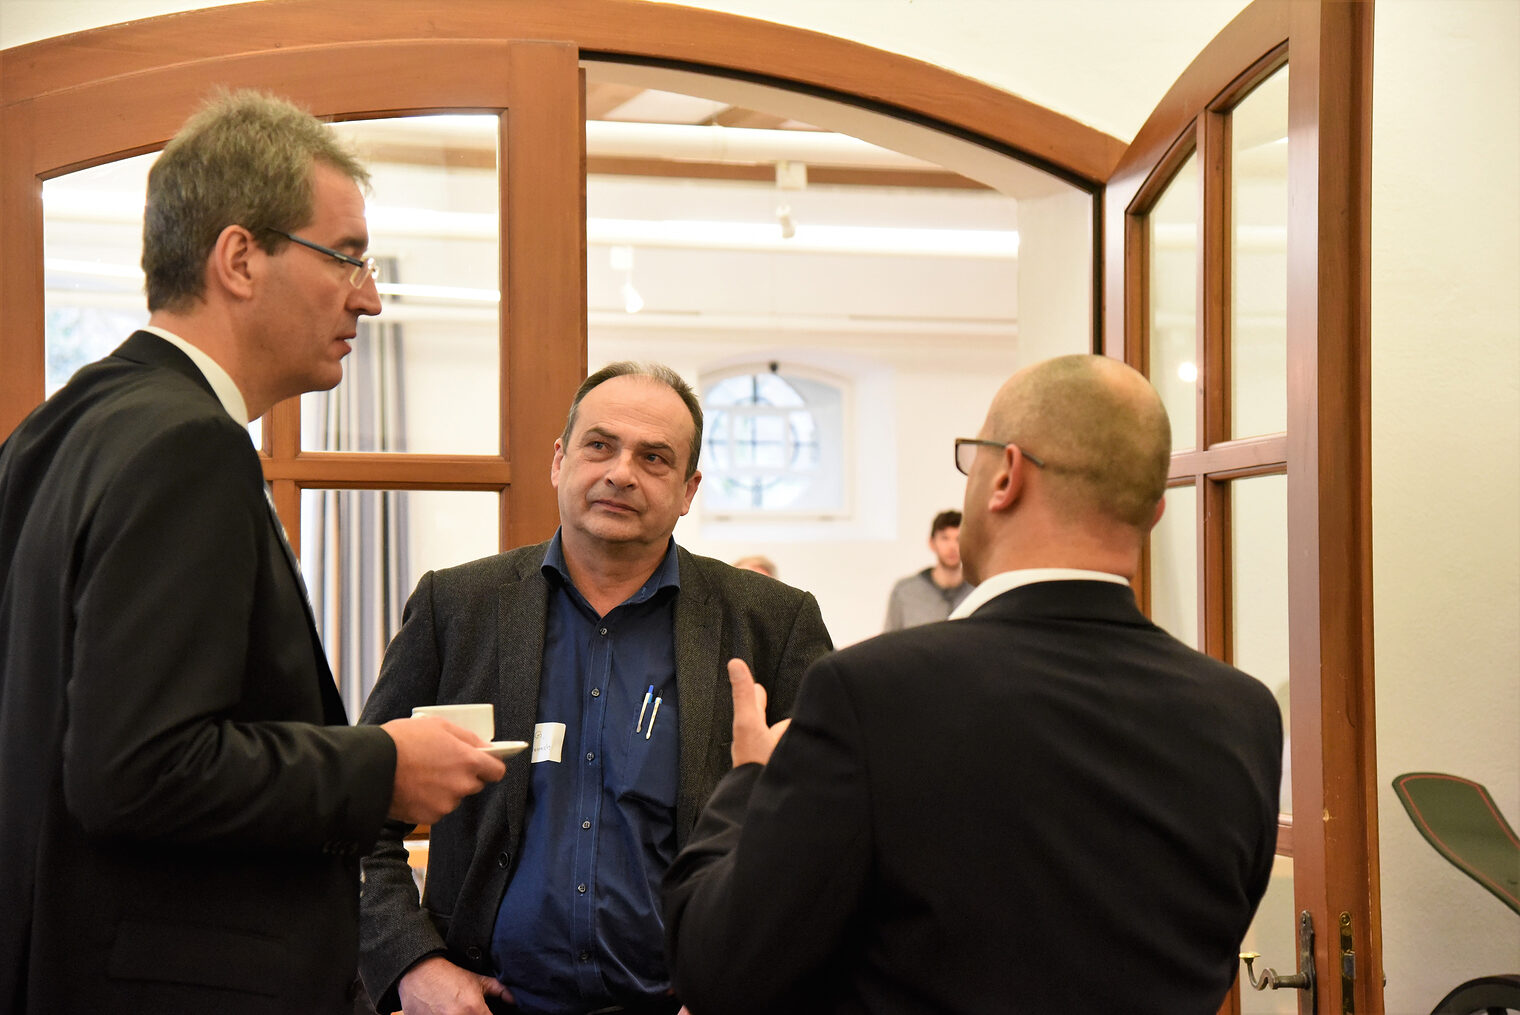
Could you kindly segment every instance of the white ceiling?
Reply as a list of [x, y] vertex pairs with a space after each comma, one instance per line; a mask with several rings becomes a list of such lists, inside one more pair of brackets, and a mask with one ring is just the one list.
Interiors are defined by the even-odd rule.
[[[765, 19], [836, 35], [940, 65], [997, 86], [1125, 140], [1133, 138], [1149, 112], [1192, 59], [1246, 4], [1245, 0], [691, 0], [687, 5]], [[0, 0], [0, 48], [102, 25], [220, 4], [199, 0]]]

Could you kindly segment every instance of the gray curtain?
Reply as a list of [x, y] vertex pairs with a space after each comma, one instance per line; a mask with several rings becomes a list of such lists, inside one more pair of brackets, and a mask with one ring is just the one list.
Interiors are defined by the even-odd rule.
[[[308, 577], [315, 612], [334, 673], [351, 720], [357, 718], [375, 682], [383, 652], [399, 626], [402, 608], [410, 589], [406, 491], [316, 490], [316, 538], [307, 558], [312, 565]], [[325, 451], [404, 452], [405, 447], [402, 325], [385, 323], [383, 318], [361, 318], [351, 354], [346, 358], [344, 382], [318, 397], [321, 419], [318, 446]], [[380, 280], [395, 281], [395, 259], [380, 260]]]

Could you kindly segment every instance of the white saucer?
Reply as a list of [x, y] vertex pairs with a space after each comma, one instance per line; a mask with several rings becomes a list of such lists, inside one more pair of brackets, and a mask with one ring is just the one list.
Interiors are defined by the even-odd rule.
[[530, 745], [523, 741], [495, 741], [480, 749], [498, 759], [505, 759], [516, 755], [527, 749]]

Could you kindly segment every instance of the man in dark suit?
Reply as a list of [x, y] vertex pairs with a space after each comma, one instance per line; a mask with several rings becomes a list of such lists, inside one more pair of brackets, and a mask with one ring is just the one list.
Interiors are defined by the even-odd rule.
[[377, 723], [435, 702], [492, 702], [500, 739], [531, 741], [532, 754], [510, 761], [507, 779], [431, 828], [425, 895], [420, 902], [402, 843], [410, 824], [389, 823], [365, 866], [361, 971], [382, 1011], [402, 1006], [408, 1015], [499, 1011], [672, 1013], [680, 1006], [669, 990], [659, 906], [659, 883], [728, 762], [731, 701], [723, 663], [734, 654], [748, 658], [771, 695], [771, 719], [788, 714], [802, 672], [831, 646], [814, 597], [766, 576], [688, 553], [671, 536], [700, 483], [701, 408], [689, 385], [666, 367], [616, 362], [589, 377], [576, 394], [550, 466], [562, 523], [552, 540], [423, 576], [411, 598], [363, 717]]
[[1169, 426], [1159, 398], [1143, 377], [1113, 359], [1073, 355], [1024, 369], [1001, 387], [978, 438], [956, 441], [956, 464], [968, 474], [960, 548], [975, 591], [948, 621], [875, 638], [827, 657], [809, 669], [789, 725], [766, 728], [762, 698], [741, 660], [730, 663], [735, 710], [733, 764], [666, 879], [666, 926], [676, 988], [695, 1015], [741, 1015], [752, 1012], [1096, 1012], [1212, 1014], [1232, 984], [1236, 952], [1267, 883], [1275, 842], [1282, 728], [1272, 694], [1256, 680], [1173, 639], [1138, 612], [1130, 587], [1147, 534], [1160, 515], [1170, 448]]
[[367, 265], [362, 168], [325, 127], [297, 108], [263, 95], [223, 95], [187, 124], [150, 171], [144, 241], [150, 323], [105, 359], [86, 367], [20, 425], [0, 449], [0, 926], [0, 1008], [9, 1013], [333, 1013], [351, 1010], [357, 949], [358, 861], [386, 819], [435, 820], [505, 771], [470, 735], [438, 720], [408, 720], [379, 728], [349, 728], [245, 425], [281, 399], [337, 384], [358, 317], [381, 309]]

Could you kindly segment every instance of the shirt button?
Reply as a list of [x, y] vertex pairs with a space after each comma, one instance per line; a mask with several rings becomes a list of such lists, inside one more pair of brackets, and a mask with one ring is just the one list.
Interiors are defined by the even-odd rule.
[[593, 698], [600, 697], [600, 690], [597, 688], [593, 688], [590, 693]]
[[482, 953], [480, 948], [472, 945], [465, 949], [466, 957], [472, 960], [479, 960]]
[[509, 863], [509, 855], [505, 852], [500, 852], [497, 857], [496, 860], [498, 867], [504, 869], [508, 867]]
[[590, 953], [583, 951], [579, 955], [579, 960], [583, 962], [589, 961], [590, 957]]
[[587, 762], [594, 761], [595, 757], [594, 752], [587, 752], [586, 757]]
[[588, 818], [581, 823], [581, 827], [584, 829], [590, 829], [591, 823]]
[[599, 633], [603, 636], [606, 636], [608, 633], [608, 629], [604, 627], [599, 629]]
[[583, 894], [587, 891], [587, 886], [583, 883], [577, 885], [577, 892]]

